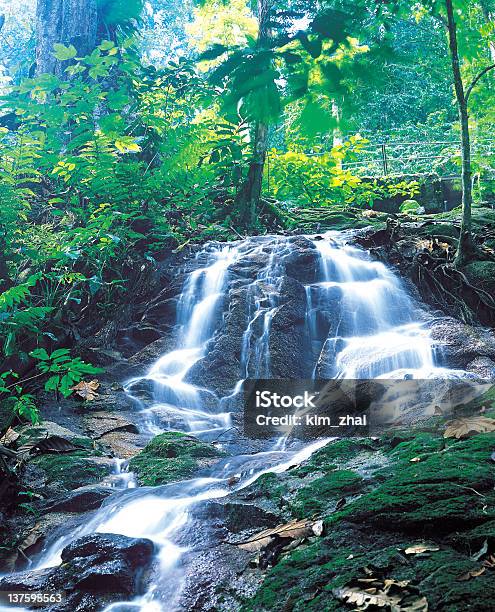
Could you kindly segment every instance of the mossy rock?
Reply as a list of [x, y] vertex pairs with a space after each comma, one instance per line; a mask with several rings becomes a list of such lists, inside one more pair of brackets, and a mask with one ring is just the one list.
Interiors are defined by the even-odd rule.
[[206, 443], [186, 434], [179, 432], [167, 432], [154, 437], [146, 447], [129, 462], [130, 469], [135, 472], [141, 484], [147, 486], [156, 486], [190, 477], [197, 469], [207, 464], [209, 460], [223, 456], [223, 453], [210, 444]]
[[[426, 531], [437, 530], [443, 533], [450, 533], [456, 528], [479, 524], [495, 517], [495, 494], [493, 490], [495, 483], [495, 466], [490, 458], [495, 446], [495, 434], [479, 434], [468, 440], [445, 441], [445, 449], [436, 450], [433, 438], [421, 433], [417, 441], [413, 440], [401, 443], [391, 451], [395, 456], [395, 463], [376, 475], [378, 480], [381, 476], [384, 481], [379, 487], [350, 504], [340, 513], [329, 518], [330, 524], [343, 517], [353, 522], [365, 521], [383, 529], [395, 529], [410, 531], [420, 528]], [[419, 462], [411, 462], [412, 455], [419, 458]], [[426, 448], [426, 453], [421, 455]]]
[[348, 494], [355, 493], [359, 490], [362, 484], [362, 477], [358, 474], [350, 470], [335, 470], [324, 476], [311, 481], [308, 486], [303, 488], [298, 491], [294, 501], [291, 505], [291, 509], [294, 515], [299, 518], [311, 517], [315, 515], [320, 515], [332, 504], [337, 500]]
[[30, 460], [30, 463], [35, 465], [43, 471], [45, 475], [47, 485], [55, 485], [69, 491], [79, 487], [99, 482], [109, 474], [110, 470], [109, 466], [103, 463], [99, 463], [91, 453], [82, 450], [66, 454], [45, 454], [37, 456]]
[[333, 471], [337, 464], [345, 463], [355, 458], [361, 454], [375, 452], [376, 446], [370, 439], [352, 438], [343, 438], [331, 442], [313, 454], [310, 459], [297, 469], [293, 470], [292, 474], [300, 477], [319, 472], [324, 472]]

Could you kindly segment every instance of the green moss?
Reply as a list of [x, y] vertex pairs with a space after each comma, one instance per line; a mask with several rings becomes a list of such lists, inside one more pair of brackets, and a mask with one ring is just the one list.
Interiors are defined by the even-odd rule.
[[148, 445], [137, 455], [131, 459], [129, 465], [131, 470], [135, 472], [141, 484], [148, 486], [156, 486], [189, 477], [200, 467], [200, 460], [223, 456], [221, 452], [213, 446], [180, 432], [167, 432], [152, 439]]
[[57, 484], [66, 490], [70, 490], [99, 481], [109, 474], [109, 470], [108, 466], [97, 463], [91, 460], [91, 455], [85, 451], [77, 451], [72, 453], [60, 455], [54, 454], [46, 454], [38, 456], [32, 459], [31, 463], [37, 466], [44, 471], [48, 485]]
[[354, 472], [349, 470], [336, 470], [328, 474], [311, 482], [305, 487], [299, 490], [291, 507], [292, 510], [296, 517], [303, 518], [310, 517], [314, 515], [320, 515], [331, 504], [345, 495], [357, 491], [362, 483], [362, 477]]
[[309, 474], [321, 471], [327, 472], [335, 469], [335, 464], [349, 461], [364, 452], [374, 451], [375, 447], [369, 439], [349, 438], [342, 438], [328, 444], [324, 447], [313, 454], [309, 460], [302, 466], [292, 471], [295, 476], [303, 477]]
[[[446, 449], [435, 451], [434, 441], [421, 433], [416, 441], [401, 442], [393, 451], [396, 461], [393, 466], [382, 471], [381, 475], [384, 481], [379, 487], [349, 505], [340, 513], [328, 519], [332, 523], [344, 516], [353, 521], [366, 521], [380, 528], [410, 530], [420, 528], [441, 530], [444, 534], [458, 527], [470, 524], [475, 525], [495, 516], [494, 502], [495, 468], [490, 458], [495, 442], [495, 434], [482, 434], [467, 440], [446, 442]], [[411, 456], [428, 448], [430, 453], [424, 454], [419, 462], [410, 463]]]
[[[343, 454], [352, 461], [366, 450], [366, 440], [342, 440], [319, 451], [307, 464], [325, 475], [311, 479], [311, 471], [294, 470], [303, 485], [298, 487], [291, 507], [300, 517], [331, 511], [330, 501], [349, 487], [350, 492], [362, 492], [361, 496], [338, 512], [330, 512], [325, 518], [325, 535], [282, 556], [278, 563], [269, 570], [263, 583], [254, 597], [244, 603], [243, 612], [258, 612], [287, 609], [297, 612], [340, 611], [348, 608], [333, 596], [332, 590], [364, 576], [363, 567], [371, 568], [374, 576], [380, 579], [408, 580], [428, 599], [429, 609], [447, 611], [492, 609], [491, 571], [466, 581], [458, 580], [463, 573], [479, 569], [480, 564], [469, 557], [488, 540], [490, 547], [495, 545], [495, 465], [491, 458], [495, 443], [495, 434], [481, 434], [465, 440], [443, 439], [441, 432], [390, 432], [375, 443], [367, 441], [368, 449], [378, 447], [390, 461], [385, 467], [374, 473], [374, 480], [361, 481], [353, 471], [333, 468]], [[418, 555], [406, 556], [403, 551], [408, 546], [424, 540], [428, 535], [432, 544], [439, 543], [440, 550]], [[410, 462], [417, 456], [421, 461]]]

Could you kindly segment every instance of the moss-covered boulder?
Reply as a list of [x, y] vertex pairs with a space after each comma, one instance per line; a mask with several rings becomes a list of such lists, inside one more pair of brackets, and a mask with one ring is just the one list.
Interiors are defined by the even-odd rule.
[[89, 451], [82, 450], [64, 454], [45, 454], [37, 456], [30, 460], [30, 464], [37, 467], [43, 474], [45, 485], [49, 491], [53, 489], [63, 491], [70, 491], [77, 488], [92, 484], [97, 483], [110, 474], [113, 464], [104, 458], [95, 457], [93, 453]]
[[211, 463], [213, 459], [220, 457], [224, 454], [212, 445], [201, 441], [189, 435], [179, 432], [167, 432], [154, 437], [139, 454], [132, 458], [129, 464], [130, 468], [136, 475], [142, 485], [155, 486], [190, 477], [196, 470]]

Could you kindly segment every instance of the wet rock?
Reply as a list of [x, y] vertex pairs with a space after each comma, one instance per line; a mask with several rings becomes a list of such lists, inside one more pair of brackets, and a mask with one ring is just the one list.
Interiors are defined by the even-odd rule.
[[269, 344], [270, 356], [270, 367], [272, 378], [301, 378], [310, 374], [311, 362], [311, 357], [308, 344], [309, 339], [306, 332], [305, 320], [306, 314], [306, 293], [301, 283], [290, 277], [285, 277], [280, 285], [279, 296], [279, 306], [272, 318]]
[[344, 344], [344, 340], [339, 337], [335, 338], [328, 338], [324, 343], [319, 356], [316, 367], [316, 378], [332, 378], [336, 371], [336, 357], [343, 348]]
[[43, 608], [51, 612], [61, 612], [69, 610], [78, 612], [100, 609], [113, 601], [128, 600], [141, 592], [142, 588], [141, 581], [143, 572], [150, 564], [154, 551], [154, 544], [148, 539], [137, 539], [115, 534], [94, 534], [78, 539], [65, 548], [62, 553], [63, 564], [59, 567], [22, 573], [0, 578], [0, 590], [35, 591], [61, 591], [66, 595], [63, 604], [56, 604]]
[[91, 453], [84, 451], [77, 451], [72, 453], [57, 455], [50, 454], [37, 456], [30, 460], [30, 463], [37, 467], [42, 473], [45, 487], [44, 493], [53, 496], [65, 491], [69, 491], [87, 485], [97, 483], [110, 473], [113, 468], [113, 462], [103, 457], [94, 457]]
[[46, 512], [74, 512], [79, 513], [94, 510], [100, 507], [107, 497], [115, 493], [115, 489], [109, 487], [99, 486], [89, 486], [80, 488], [74, 490], [52, 502], [45, 505], [43, 510]]
[[298, 236], [290, 240], [291, 248], [290, 253], [283, 258], [286, 274], [305, 284], [309, 284], [316, 281], [319, 271], [319, 254], [315, 246], [312, 241], [302, 236]]
[[222, 526], [226, 528], [230, 533], [236, 534], [248, 530], [265, 529], [276, 526], [280, 521], [280, 516], [252, 503], [248, 503], [233, 499], [229, 498], [230, 499], [222, 500], [209, 501], [201, 511], [201, 515], [205, 515], [209, 519], [217, 519], [221, 521]]
[[135, 577], [135, 570], [144, 568], [151, 560], [155, 548], [151, 541], [143, 538], [138, 539], [114, 534], [93, 534], [77, 540], [65, 548], [62, 553], [62, 562], [69, 565], [65, 570], [72, 576], [74, 587], [84, 590], [110, 592], [120, 592], [130, 595], [136, 592]]
[[483, 379], [489, 379], [493, 380], [495, 377], [495, 361], [487, 357], [478, 357], [467, 365], [467, 370], [474, 373]]
[[449, 367], [466, 369], [468, 364], [478, 357], [487, 357], [495, 360], [495, 337], [493, 332], [483, 328], [466, 325], [452, 318], [447, 318], [433, 323], [431, 327], [431, 337], [439, 344], [436, 353], [440, 365]]
[[209, 344], [206, 356], [195, 364], [188, 373], [185, 381], [212, 390], [220, 396], [225, 396], [234, 388], [239, 378], [242, 347], [242, 337], [249, 321], [249, 306], [252, 296], [249, 287], [243, 287], [229, 291], [229, 303], [228, 310], [224, 316], [222, 325]]

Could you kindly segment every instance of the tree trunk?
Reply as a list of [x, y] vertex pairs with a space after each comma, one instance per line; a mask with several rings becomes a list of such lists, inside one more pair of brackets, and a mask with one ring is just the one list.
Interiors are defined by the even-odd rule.
[[72, 45], [76, 48], [79, 56], [87, 55], [94, 49], [97, 43], [98, 17], [97, 0], [38, 0], [36, 15], [36, 75], [48, 73], [63, 77], [68, 63], [59, 61], [53, 56], [55, 43], [61, 43], [67, 46]]
[[241, 213], [241, 223], [243, 227], [248, 228], [254, 227], [256, 223], [257, 213], [261, 196], [264, 165], [266, 160], [268, 127], [265, 123], [258, 122], [255, 128], [254, 145], [253, 156], [250, 163], [247, 176], [237, 196], [237, 203]]
[[461, 266], [473, 259], [476, 249], [472, 238], [471, 227], [472, 201], [472, 175], [468, 107], [461, 73], [457, 37], [457, 31], [453, 8], [452, 0], [445, 0], [448, 21], [447, 26], [455, 92], [458, 108], [461, 130], [462, 180], [462, 219], [459, 243], [455, 261], [456, 266]]
[[[249, 229], [255, 227], [262, 189], [262, 182], [268, 145], [268, 125], [262, 121], [258, 121], [255, 126], [253, 140], [253, 154], [249, 166], [247, 176], [236, 196], [236, 208], [241, 212], [241, 222], [242, 226]], [[269, 25], [269, 14], [271, 7], [269, 0], [258, 0], [258, 19], [259, 27], [257, 43], [257, 48], [263, 48], [267, 46], [270, 40], [271, 35]]]

